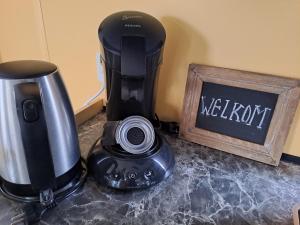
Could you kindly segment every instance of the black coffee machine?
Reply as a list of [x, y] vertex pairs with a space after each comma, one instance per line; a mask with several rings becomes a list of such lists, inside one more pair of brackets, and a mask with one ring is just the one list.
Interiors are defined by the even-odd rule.
[[157, 19], [147, 14], [134, 11], [125, 11], [116, 13], [108, 17], [101, 23], [98, 31], [100, 41], [102, 45], [106, 71], [107, 101], [106, 112], [108, 121], [104, 126], [104, 131], [101, 139], [95, 143], [88, 158], [88, 167], [90, 172], [100, 184], [119, 189], [135, 189], [148, 187], [157, 183], [169, 176], [174, 166], [174, 154], [168, 143], [158, 131], [159, 123], [156, 119], [154, 109], [157, 78], [157, 72], [162, 60], [163, 48], [166, 36], [163, 26]]

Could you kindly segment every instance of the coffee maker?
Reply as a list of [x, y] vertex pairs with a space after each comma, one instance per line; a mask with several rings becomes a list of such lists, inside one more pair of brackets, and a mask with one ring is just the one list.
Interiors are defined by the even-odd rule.
[[166, 35], [164, 28], [158, 20], [147, 14], [135, 11], [124, 11], [110, 15], [101, 23], [98, 31], [106, 73], [107, 100], [106, 111], [107, 119], [101, 139], [97, 141], [92, 148], [88, 158], [88, 170], [100, 184], [119, 189], [135, 189], [148, 187], [161, 181], [170, 175], [175, 163], [174, 154], [169, 144], [159, 132], [159, 123], [154, 113], [158, 70], [161, 63]]

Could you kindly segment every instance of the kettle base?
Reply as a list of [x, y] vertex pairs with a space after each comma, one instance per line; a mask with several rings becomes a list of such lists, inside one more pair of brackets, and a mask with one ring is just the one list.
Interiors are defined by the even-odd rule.
[[100, 139], [97, 141], [92, 148], [87, 163], [89, 172], [99, 184], [118, 189], [126, 190], [147, 188], [156, 184], [167, 178], [171, 173], [175, 163], [173, 151], [165, 139], [158, 136], [159, 142], [154, 149], [151, 149], [148, 154], [135, 155], [122, 152], [119, 147], [115, 146], [113, 149], [108, 149], [101, 145]]
[[[65, 198], [77, 190], [81, 187], [85, 179], [87, 171], [85, 167], [82, 164], [80, 159], [79, 162], [71, 169], [66, 173], [56, 178], [56, 182], [57, 188], [53, 190], [55, 198], [59, 198], [60, 199]], [[0, 192], [6, 197], [12, 200], [22, 202], [39, 202], [40, 200], [38, 191], [33, 190], [31, 185], [23, 184], [15, 184], [8, 181], [2, 178], [1, 178], [0, 188]]]

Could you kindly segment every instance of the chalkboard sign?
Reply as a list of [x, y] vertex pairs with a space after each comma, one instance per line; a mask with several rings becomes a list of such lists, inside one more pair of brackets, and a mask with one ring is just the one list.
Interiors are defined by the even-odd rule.
[[184, 99], [182, 117], [180, 128], [180, 137], [193, 142], [224, 151], [273, 165], [278, 165], [283, 149], [300, 97], [300, 80], [269, 75], [237, 70], [202, 65], [190, 64]]
[[196, 122], [196, 127], [205, 129], [211, 131], [259, 144], [264, 144], [269, 127], [278, 98], [278, 94], [270, 93], [235, 87], [212, 83], [208, 82], [204, 82], [202, 88], [202, 93], [201, 93]]

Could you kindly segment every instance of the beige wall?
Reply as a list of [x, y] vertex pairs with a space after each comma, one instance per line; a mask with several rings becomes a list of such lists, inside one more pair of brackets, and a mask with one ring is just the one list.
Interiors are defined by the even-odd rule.
[[[96, 7], [89, 6], [86, 1], [41, 1], [41, 3], [47, 40], [49, 50], [50, 60], [59, 65], [61, 72], [64, 74], [70, 95], [72, 96], [73, 104], [75, 111], [78, 111], [89, 98], [95, 95], [96, 92], [101, 88], [97, 78], [96, 61], [96, 53], [99, 52], [99, 44], [97, 38], [97, 28], [99, 20], [97, 18]], [[90, 13], [87, 6], [95, 8], [93, 13]], [[76, 6], [76, 2], [81, 4], [77, 5]]]
[[39, 1], [35, 0], [20, 1], [16, 0], [0, 0], [0, 61], [6, 61], [20, 59], [38, 59], [47, 60], [48, 56], [45, 39], [43, 32], [43, 24]]
[[[165, 27], [167, 32], [167, 39], [164, 58], [164, 63], [161, 68], [158, 92], [157, 107], [157, 112], [162, 119], [179, 120], [183, 98], [188, 66], [191, 62], [279, 75], [300, 78], [300, 0], [294, 0], [192, 0], [184, 1], [166, 0], [162, 1], [156, 0], [149, 1], [137, 0], [124, 1], [110, 0], [91, 0], [87, 1], [71, 0], [41, 0], [41, 5], [44, 21], [50, 60], [57, 63], [60, 67], [67, 85], [75, 109], [79, 109], [85, 100], [96, 92], [100, 86], [96, 76], [95, 56], [99, 48], [97, 33], [98, 24], [108, 15], [119, 10], [140, 10], [151, 14], [159, 19]], [[34, 34], [41, 32], [40, 23], [35, 20], [41, 17], [33, 18], [32, 9], [36, 9], [40, 2], [36, 0], [27, 1], [7, 0], [1, 0], [10, 5], [14, 2], [18, 2], [18, 6], [23, 5], [21, 14], [8, 14], [6, 18], [13, 20], [20, 20], [21, 16], [28, 19], [22, 20], [22, 26], [28, 26], [32, 28], [32, 23], [36, 28], [31, 31], [36, 40], [43, 40], [40, 36]], [[299, 107], [284, 152], [300, 156], [300, 122], [300, 110]], [[31, 40], [30, 33], [25, 35], [24, 42], [18, 44], [20, 49], [25, 48], [24, 56], [40, 53], [43, 58], [44, 45], [23, 45]], [[3, 50], [3, 42], [0, 36], [0, 50], [2, 59], [7, 59], [6, 54], [14, 58], [16, 46], [6, 39], [6, 45]], [[0, 22], [1, 34], [4, 28], [11, 29], [8, 22]], [[14, 42], [19, 42], [20, 38], [13, 38]], [[10, 49], [4, 55], [5, 49]], [[12, 6], [8, 10], [14, 10]], [[16, 27], [21, 26], [17, 22]]]
[[[51, 21], [53, 25], [51, 17], [55, 18], [55, 14], [51, 14], [50, 19], [44, 20], [44, 11], [41, 7], [41, 2], [38, 0], [28, 0], [24, 1], [14, 0], [0, 0], [0, 61], [5, 62], [5, 61], [25, 59], [37, 59], [50, 61], [58, 65], [65, 83], [67, 87], [75, 112], [79, 111], [82, 107], [84, 103], [98, 91], [100, 87], [99, 83], [96, 78], [96, 64], [95, 55], [97, 51], [96, 46], [91, 56], [90, 52], [86, 52], [85, 49], [89, 42], [83, 37], [77, 37], [83, 39], [78, 44], [76, 35], [72, 29], [72, 22], [60, 18], [57, 22], [57, 26], [51, 27]], [[43, 22], [49, 22], [49, 26], [45, 27]]]

